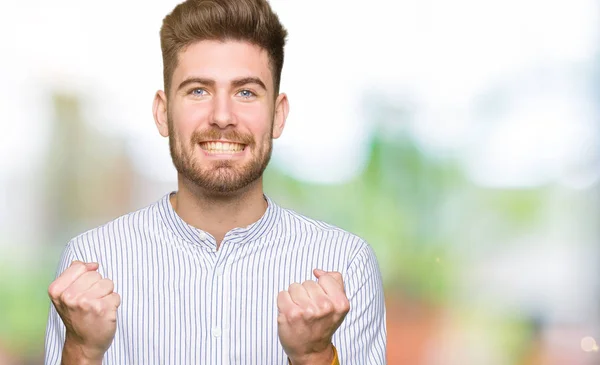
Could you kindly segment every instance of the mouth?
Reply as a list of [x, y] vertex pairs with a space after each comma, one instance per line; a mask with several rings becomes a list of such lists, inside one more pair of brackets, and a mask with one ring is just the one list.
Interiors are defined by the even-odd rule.
[[199, 143], [200, 148], [206, 153], [210, 155], [234, 155], [244, 151], [246, 145], [234, 142], [224, 141], [207, 141]]

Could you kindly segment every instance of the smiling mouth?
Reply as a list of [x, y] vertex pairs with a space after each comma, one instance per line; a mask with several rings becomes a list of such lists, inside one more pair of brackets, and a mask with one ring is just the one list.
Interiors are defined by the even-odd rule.
[[235, 154], [241, 152], [245, 149], [246, 145], [238, 143], [230, 142], [214, 142], [202, 142], [198, 144], [206, 153], [213, 154]]

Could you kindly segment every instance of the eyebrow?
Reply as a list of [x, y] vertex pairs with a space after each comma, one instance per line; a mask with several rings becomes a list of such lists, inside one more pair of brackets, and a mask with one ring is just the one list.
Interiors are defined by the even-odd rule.
[[[238, 87], [249, 84], [255, 84], [259, 86], [265, 90], [267, 89], [264, 83], [260, 78], [256, 77], [244, 77], [242, 78], [236, 79], [231, 82], [231, 87]], [[194, 83], [206, 85], [212, 87], [216, 84], [214, 80], [200, 77], [190, 77], [181, 82], [177, 89], [178, 91], [190, 84], [194, 84]]]
[[265, 90], [267, 89], [265, 85], [260, 78], [256, 77], [247, 77], [238, 79], [232, 81], [231, 84], [234, 87], [238, 87], [249, 84], [255, 84], [259, 86]]

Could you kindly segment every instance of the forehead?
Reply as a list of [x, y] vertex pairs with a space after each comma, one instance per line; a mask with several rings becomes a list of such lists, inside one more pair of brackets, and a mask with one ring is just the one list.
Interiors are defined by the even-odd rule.
[[224, 41], [204, 40], [192, 44], [183, 49], [178, 56], [178, 64], [174, 71], [172, 82], [175, 87], [183, 80], [192, 77], [201, 77], [215, 80], [217, 84], [222, 83], [228, 83], [232, 80], [244, 77], [259, 77], [265, 84], [269, 91], [273, 90], [273, 83], [268, 54], [264, 49], [250, 43], [241, 41]]

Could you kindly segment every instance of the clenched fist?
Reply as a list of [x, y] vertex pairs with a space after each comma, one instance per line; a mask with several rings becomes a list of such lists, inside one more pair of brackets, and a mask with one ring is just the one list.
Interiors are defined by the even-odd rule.
[[345, 292], [341, 274], [337, 272], [326, 272], [315, 268], [314, 273], [318, 280], [317, 282], [309, 280], [301, 284], [293, 283], [288, 290], [279, 293], [277, 301], [279, 311], [278, 320], [278, 333], [280, 342], [293, 365], [312, 364], [331, 364], [334, 354], [331, 340], [334, 333], [343, 321], [350, 308]]
[[84, 263], [80, 261], [75, 261], [49, 286], [48, 293], [56, 309], [66, 328], [66, 337], [63, 355], [63, 364], [67, 358], [101, 362], [104, 355], [112, 343], [116, 331], [117, 309], [120, 304], [120, 296], [114, 292], [114, 285], [111, 280], [104, 278], [96, 271], [99, 267], [99, 263]]

